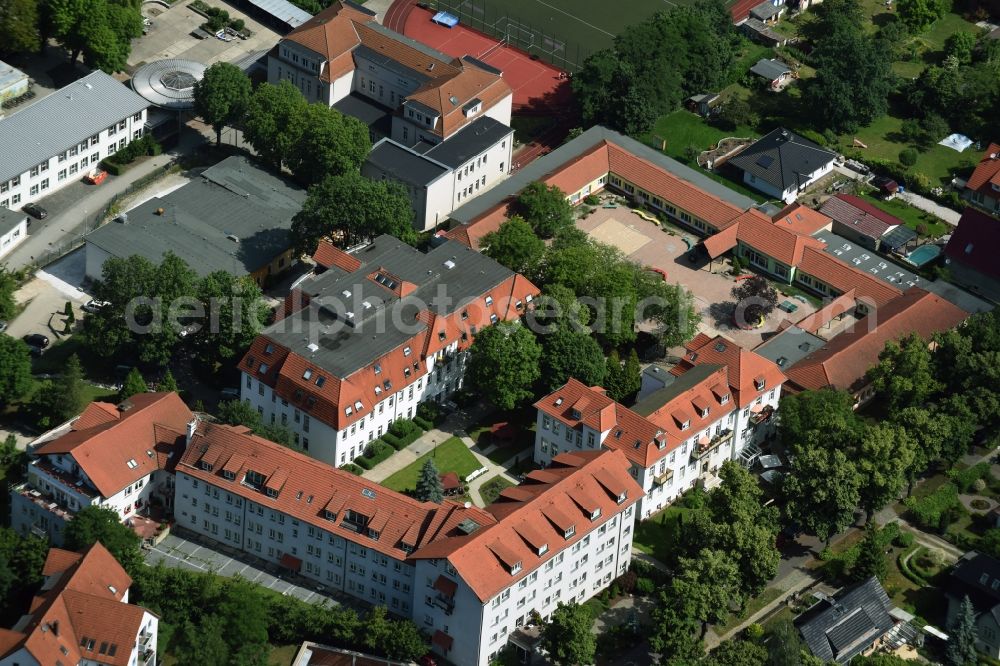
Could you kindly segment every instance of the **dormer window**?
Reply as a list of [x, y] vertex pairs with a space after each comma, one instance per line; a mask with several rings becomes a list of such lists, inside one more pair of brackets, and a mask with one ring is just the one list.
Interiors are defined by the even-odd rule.
[[412, 352], [411, 348], [408, 346], [403, 348], [403, 353], [404, 357], [409, 357]]
[[575, 525], [572, 525], [566, 529], [564, 533], [564, 539], [570, 539], [575, 535], [576, 531]]
[[223, 470], [222, 474], [225, 479], [231, 481], [235, 479], [235, 472], [228, 470]]
[[617, 504], [622, 504], [627, 498], [627, 491], [623, 491], [617, 498]]
[[465, 321], [466, 320], [468, 319], [468, 315], [467, 311], [462, 311], [460, 317], [461, 315], [461, 320]]
[[685, 420], [681, 425], [681, 429], [682, 431], [687, 430], [690, 428], [690, 420]]
[[375, 395], [377, 396], [381, 394], [382, 392], [382, 390], [380, 386], [375, 386], [374, 389]]
[[754, 379], [754, 384], [756, 391], [760, 391], [764, 390], [765, 386], [765, 377], [758, 377]]
[[701, 418], [707, 418], [710, 412], [710, 408], [706, 408], [701, 411], [700, 417], [701, 415]]
[[570, 411], [571, 418], [575, 420], [580, 420], [582, 415], [581, 416], [581, 412], [578, 409], [574, 408]]
[[409, 367], [405, 367], [407, 368], [404, 368], [404, 377], [409, 378], [411, 375], [411, 370]]
[[537, 550], [537, 556], [541, 556], [547, 553], [549, 548], [547, 544], [542, 544]]
[[490, 296], [486, 296], [485, 301], [486, 306], [491, 306], [493, 303], [493, 298]]
[[720, 402], [720, 403], [724, 405], [728, 403], [730, 399], [730, 394], [726, 394], [721, 397]]
[[327, 520], [332, 521], [336, 521], [337, 517], [337, 516], [336, 512], [328, 511], [330, 510], [325, 510], [324, 512], [324, 516]]
[[201, 460], [199, 463], [199, 467], [203, 470], [211, 472], [213, 469], [213, 465], [205, 460]]
[[372, 529], [368, 529], [367, 531], [367, 535], [374, 540], [379, 540], [380, 536], [380, 532]]
[[349, 406], [348, 405], [345, 409], [345, 414], [346, 416], [350, 416], [353, 412], [353, 407]]
[[601, 515], [601, 510], [599, 507], [595, 509], [590, 513], [590, 520], [593, 521], [598, 519]]
[[443, 342], [446, 338], [446, 332], [444, 331], [439, 331], [438, 336], [439, 341]]
[[522, 570], [522, 562], [518, 561], [512, 565], [510, 571], [511, 575], [515, 575]]
[[266, 490], [266, 495], [271, 498], [276, 498], [278, 495], [278, 489], [268, 488]]
[[360, 401], [356, 401], [354, 405], [355, 410], [360, 413], [363, 409], [363, 405]]

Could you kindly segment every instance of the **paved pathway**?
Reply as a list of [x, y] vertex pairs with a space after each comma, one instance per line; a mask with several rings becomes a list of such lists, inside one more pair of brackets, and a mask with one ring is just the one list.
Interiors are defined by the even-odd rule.
[[935, 216], [952, 226], [957, 226], [961, 215], [960, 213], [937, 203], [930, 199], [908, 191], [897, 194], [899, 197], [908, 203], [917, 208]]

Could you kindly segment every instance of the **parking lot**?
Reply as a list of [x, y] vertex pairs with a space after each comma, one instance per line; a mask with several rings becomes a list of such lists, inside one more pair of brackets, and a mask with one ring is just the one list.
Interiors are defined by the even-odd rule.
[[292, 596], [309, 603], [327, 603], [340, 605], [350, 601], [341, 595], [336, 595], [318, 585], [304, 585], [290, 580], [296, 576], [279, 572], [278, 568], [259, 559], [236, 551], [224, 553], [215, 549], [222, 547], [217, 544], [209, 545], [171, 533], [159, 544], [144, 551], [146, 563], [152, 567], [161, 562], [165, 566], [221, 575], [227, 577], [239, 577], [287, 596]]
[[188, 7], [189, 2], [179, 2], [168, 8], [156, 3], [147, 2], [142, 5], [143, 14], [152, 21], [147, 34], [133, 41], [129, 64], [133, 66], [166, 58], [190, 59], [208, 65], [218, 61], [234, 62], [252, 53], [264, 53], [275, 45], [279, 39], [278, 34], [248, 16], [231, 5], [219, 0], [209, 0], [208, 4], [226, 10], [232, 19], [242, 18], [253, 36], [245, 40], [237, 38], [227, 42], [216, 38], [198, 39], [191, 34], [205, 22], [206, 18]]
[[[598, 208], [585, 219], [578, 220], [576, 226], [597, 241], [617, 247], [627, 257], [640, 265], [665, 271], [667, 282], [680, 284], [693, 294], [695, 305], [702, 318], [699, 330], [711, 335], [721, 334], [747, 349], [752, 349], [776, 331], [782, 319], [789, 318], [796, 322], [816, 310], [809, 302], [794, 300], [799, 309], [790, 316], [777, 309], [769, 316], [762, 327], [754, 330], [742, 330], [732, 324], [732, 312], [735, 304], [730, 294], [735, 282], [729, 272], [731, 265], [721, 260], [710, 262], [706, 258], [693, 263], [687, 257], [688, 247], [697, 243], [700, 239], [691, 232], [680, 231], [673, 227], [657, 225], [642, 218], [626, 207]], [[676, 235], [669, 234], [664, 229], [673, 229]], [[779, 301], [786, 300], [786, 296], [779, 296]]]

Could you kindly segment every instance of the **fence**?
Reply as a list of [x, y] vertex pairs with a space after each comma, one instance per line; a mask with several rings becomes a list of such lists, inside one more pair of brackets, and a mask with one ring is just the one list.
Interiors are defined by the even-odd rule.
[[536, 28], [521, 18], [509, 14], [510, 9], [504, 6], [503, 2], [496, 0], [433, 0], [429, 6], [434, 10], [442, 10], [459, 17], [464, 24], [487, 35], [571, 73], [578, 71], [582, 62], [590, 53], [589, 49], [580, 45], [579, 41], [571, 45], [563, 36], [550, 33], [541, 28]]
[[71, 238], [39, 255], [33, 258], [33, 265], [38, 269], [44, 268], [84, 245], [84, 236], [88, 233], [93, 231], [119, 213], [123, 202], [133, 195], [180, 167], [173, 162], [170, 162], [139, 178], [128, 186], [121, 192], [113, 196], [105, 207], [88, 221], [74, 229]]

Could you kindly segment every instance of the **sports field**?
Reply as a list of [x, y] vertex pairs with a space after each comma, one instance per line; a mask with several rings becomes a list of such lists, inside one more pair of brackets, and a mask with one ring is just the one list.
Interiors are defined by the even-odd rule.
[[432, 9], [446, 11], [460, 18], [462, 23], [497, 38], [507, 38], [510, 44], [539, 57], [567, 71], [577, 71], [587, 56], [612, 44], [613, 37], [627, 26], [640, 22], [657, 11], [681, 3], [690, 3], [695, 0], [622, 0], [617, 3], [604, 0], [429, 0], [428, 4]]

